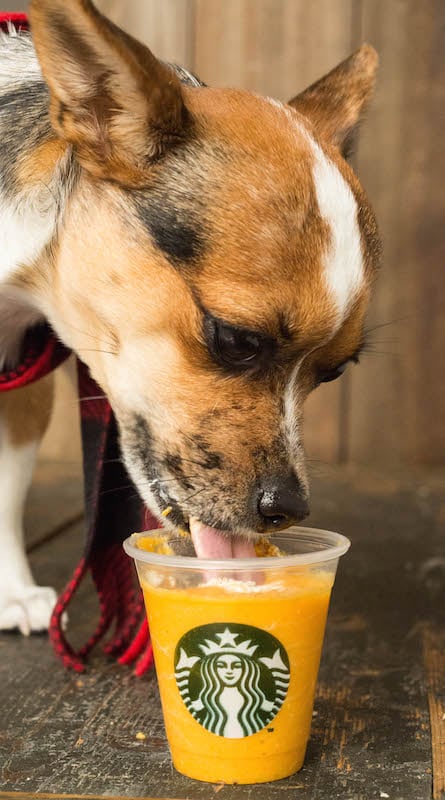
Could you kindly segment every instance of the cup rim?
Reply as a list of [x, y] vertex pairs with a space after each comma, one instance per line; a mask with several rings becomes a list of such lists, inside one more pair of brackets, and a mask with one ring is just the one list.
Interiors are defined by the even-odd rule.
[[338, 559], [347, 552], [351, 544], [350, 540], [343, 535], [332, 531], [316, 528], [294, 526], [276, 534], [272, 538], [272, 543], [280, 538], [294, 541], [296, 537], [308, 541], [323, 547], [306, 553], [257, 558], [215, 559], [205, 559], [192, 556], [168, 555], [145, 551], [136, 547], [134, 543], [138, 537], [151, 535], [161, 531], [165, 534], [167, 530], [162, 528], [138, 533], [134, 533], [123, 542], [123, 547], [126, 553], [135, 560], [156, 567], [164, 567], [210, 571], [215, 570], [246, 571], [258, 570], [259, 566], [263, 570], [322, 563]]

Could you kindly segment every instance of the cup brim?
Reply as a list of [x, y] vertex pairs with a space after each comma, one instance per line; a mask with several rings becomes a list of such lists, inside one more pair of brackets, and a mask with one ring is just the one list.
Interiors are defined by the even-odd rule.
[[[131, 557], [137, 561], [152, 565], [197, 570], [233, 570], [236, 563], [236, 570], [247, 570], [258, 569], [260, 560], [262, 570], [321, 564], [338, 559], [347, 552], [351, 544], [350, 540], [342, 534], [321, 529], [295, 526], [272, 536], [272, 543], [277, 545], [287, 555], [256, 558], [214, 559], [204, 559], [193, 556], [173, 554], [161, 554], [140, 549], [136, 545], [137, 538], [160, 532], [150, 531], [133, 534], [123, 542], [124, 551]], [[180, 538], [171, 537], [167, 539], [172, 546], [175, 541], [180, 542]], [[287, 552], [286, 544], [291, 549], [301, 548], [301, 552]], [[162, 533], [168, 536], [168, 532], [162, 528]]]

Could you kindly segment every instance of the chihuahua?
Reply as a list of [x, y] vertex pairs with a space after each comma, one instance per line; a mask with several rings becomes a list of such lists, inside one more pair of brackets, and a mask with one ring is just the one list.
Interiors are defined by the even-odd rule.
[[[364, 342], [364, 319], [379, 261], [380, 245], [375, 219], [367, 198], [345, 158], [360, 117], [373, 91], [377, 53], [367, 44], [316, 83], [286, 104], [248, 91], [209, 88], [184, 69], [161, 62], [144, 46], [102, 16], [89, 0], [31, 0], [32, 37], [12, 31], [0, 41], [0, 366], [16, 363], [26, 329], [46, 319], [61, 340], [79, 356], [108, 397], [118, 421], [123, 461], [146, 506], [171, 529], [189, 529], [198, 557], [240, 557], [252, 555], [256, 536], [298, 523], [308, 514], [308, 487], [302, 437], [303, 401], [320, 383], [337, 379], [358, 357]], [[3, 395], [0, 406], [0, 628], [19, 628], [23, 633], [46, 628], [56, 598], [52, 589], [35, 586], [23, 549], [22, 512], [38, 444], [46, 428], [51, 407], [52, 379], [48, 377], [28, 388]]]

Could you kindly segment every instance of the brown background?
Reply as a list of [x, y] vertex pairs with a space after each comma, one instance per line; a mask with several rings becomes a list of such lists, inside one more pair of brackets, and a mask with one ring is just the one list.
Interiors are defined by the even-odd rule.
[[[436, 464], [445, 463], [445, 285], [444, 188], [445, 2], [437, 0], [223, 0], [98, 0], [98, 5], [118, 23], [147, 43], [158, 56], [184, 64], [210, 84], [243, 87], [285, 100], [322, 75], [366, 40], [378, 49], [381, 59], [378, 90], [356, 148], [355, 166], [376, 210], [384, 242], [384, 265], [369, 317], [371, 349], [359, 366], [351, 368], [339, 382], [321, 387], [308, 401], [306, 428], [308, 457], [335, 463], [353, 461], [389, 465]], [[65, 385], [59, 404], [59, 411], [44, 445], [44, 455], [77, 457], [68, 441], [73, 430], [67, 431], [67, 402], [74, 409]]]

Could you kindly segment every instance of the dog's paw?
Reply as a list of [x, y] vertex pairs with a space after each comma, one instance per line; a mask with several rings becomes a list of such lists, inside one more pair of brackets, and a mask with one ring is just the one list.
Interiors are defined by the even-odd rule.
[[17, 589], [8, 596], [0, 597], [0, 630], [9, 630], [18, 628], [23, 635], [28, 636], [32, 632], [48, 630], [50, 620], [57, 598], [56, 592], [52, 588], [32, 585]]

